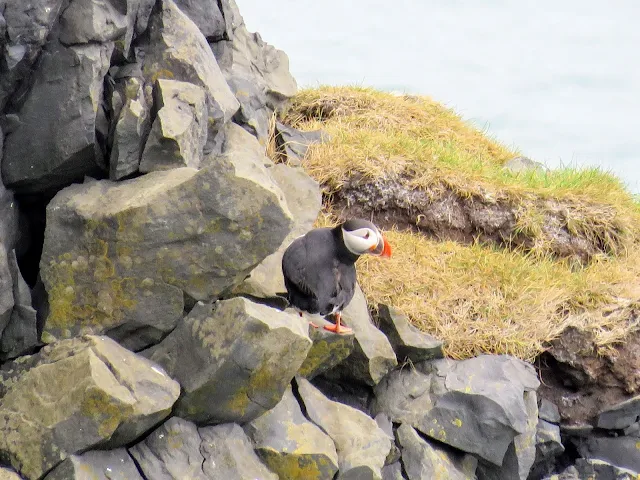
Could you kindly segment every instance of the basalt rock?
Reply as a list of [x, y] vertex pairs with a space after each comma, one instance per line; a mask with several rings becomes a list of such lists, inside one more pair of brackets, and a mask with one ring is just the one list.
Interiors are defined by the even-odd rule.
[[99, 450], [87, 452], [80, 455], [73, 455], [69, 457], [44, 478], [44, 480], [144, 480], [140, 474], [133, 460], [129, 455], [126, 449], [121, 448], [113, 450]]

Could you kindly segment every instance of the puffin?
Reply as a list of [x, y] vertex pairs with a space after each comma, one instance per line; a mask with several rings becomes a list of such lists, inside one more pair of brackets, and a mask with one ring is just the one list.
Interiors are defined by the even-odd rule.
[[286, 297], [290, 305], [297, 309], [302, 316], [302, 310], [310, 314], [331, 315], [334, 319], [334, 325], [326, 325], [324, 329], [340, 334], [349, 333], [353, 330], [341, 325], [341, 312], [350, 302], [354, 295], [357, 277], [355, 264], [359, 257], [365, 254], [383, 257], [391, 257], [391, 246], [379, 230], [372, 222], [357, 218], [348, 220], [333, 228], [317, 228], [294, 240], [285, 250], [282, 260], [282, 268], [286, 290]]

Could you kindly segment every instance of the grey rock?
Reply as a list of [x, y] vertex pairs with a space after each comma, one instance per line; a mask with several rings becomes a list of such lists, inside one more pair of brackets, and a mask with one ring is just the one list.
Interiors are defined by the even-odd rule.
[[203, 471], [207, 477], [213, 480], [223, 479], [228, 480], [278, 480], [278, 476], [269, 471], [259, 460], [242, 428], [236, 424], [223, 424], [213, 427], [209, 427], [198, 429], [202, 440], [201, 451], [204, 457]]
[[545, 474], [549, 473], [554, 470], [556, 457], [563, 453], [565, 449], [562, 443], [559, 426], [539, 418], [538, 422], [536, 436], [536, 453], [535, 460], [531, 475], [535, 478], [540, 478]]
[[409, 480], [416, 480], [440, 478], [451, 480], [475, 480], [475, 474], [478, 461], [474, 456], [432, 444], [422, 439], [414, 428], [406, 424], [402, 424], [397, 431], [398, 442], [402, 451], [402, 461]]
[[295, 166], [300, 165], [305, 156], [310, 145], [323, 143], [329, 139], [328, 135], [321, 130], [311, 131], [301, 131], [295, 128], [276, 122], [276, 142], [281, 154], [283, 154], [287, 164]]
[[244, 430], [252, 441], [254, 448], [264, 464], [282, 479], [332, 479], [338, 469], [338, 459], [334, 442], [319, 428], [304, 417], [290, 386], [278, 405], [245, 426]]
[[142, 153], [147, 132], [149, 116], [149, 107], [145, 99], [143, 86], [139, 79], [134, 77], [126, 79], [123, 83], [122, 93], [124, 100], [123, 104], [118, 110], [113, 136], [109, 166], [109, 176], [111, 180], [119, 180], [137, 171]]
[[60, 25], [59, 40], [65, 45], [88, 43], [92, 42], [99, 43], [114, 41], [122, 37], [127, 33], [128, 21], [126, 13], [127, 7], [127, 0], [71, 0], [69, 6], [65, 8], [60, 18]]
[[298, 378], [297, 383], [299, 394], [305, 407], [308, 418], [317, 425], [333, 439], [338, 455], [339, 469], [338, 480], [347, 479], [381, 479], [381, 471], [391, 446], [391, 441], [385, 432], [378, 427], [375, 421], [361, 412], [348, 406], [329, 400], [307, 380], [303, 378]]
[[324, 326], [333, 324], [317, 315], [302, 314], [305, 322], [313, 322], [318, 328], [310, 326], [309, 331], [309, 335], [313, 344], [307, 356], [298, 373], [300, 376], [311, 379], [325, 372], [339, 364], [347, 358], [353, 352], [354, 346], [354, 333], [337, 335], [324, 329]]
[[395, 442], [395, 437], [392, 422], [386, 414], [381, 412], [376, 415], [374, 419], [379, 428], [385, 433], [392, 442], [391, 449], [385, 461], [385, 465], [389, 465], [395, 463], [399, 461], [401, 457], [401, 453], [398, 447]]
[[524, 400], [527, 413], [527, 423], [525, 431], [515, 437], [513, 442], [509, 446], [503, 460], [502, 464], [499, 466], [486, 462], [481, 462], [478, 466], [478, 478], [485, 480], [509, 480], [514, 479], [527, 480], [536, 457], [536, 440], [538, 417], [538, 410], [536, 394], [534, 391], [524, 391]]
[[343, 382], [328, 378], [324, 375], [319, 375], [311, 380], [312, 384], [321, 391], [323, 395], [332, 401], [347, 405], [360, 411], [371, 417], [370, 407], [373, 397], [373, 390], [368, 386], [358, 382], [348, 381]]
[[393, 371], [379, 383], [375, 389], [374, 413], [386, 412], [392, 421], [411, 425], [430, 437], [469, 453], [472, 453], [500, 467], [508, 448], [516, 436], [527, 431], [529, 418], [523, 393], [535, 390], [539, 385], [535, 371], [532, 366], [512, 357], [493, 355], [483, 355], [465, 361], [437, 360], [419, 363], [413, 368], [405, 368]]
[[151, 17], [149, 28], [150, 40], [143, 71], [146, 79], [154, 82], [161, 77], [192, 83], [203, 88], [207, 94], [208, 114], [213, 125], [209, 125], [212, 131], [219, 131], [225, 123], [230, 120], [239, 108], [239, 104], [228, 85], [205, 38], [197, 27], [176, 5], [172, 0], [160, 0], [158, 12]]
[[[6, 189], [0, 180], [0, 246], [4, 247], [5, 251], [9, 252], [17, 247], [18, 237], [19, 216], [18, 207], [12, 192]], [[2, 129], [0, 130], [0, 139], [3, 139]], [[3, 155], [0, 152], [0, 163], [1, 165]], [[3, 142], [0, 140], [0, 147], [2, 147]]]
[[386, 466], [382, 468], [382, 480], [406, 480], [402, 473], [402, 466], [399, 461], [392, 464]]
[[549, 476], [544, 477], [543, 480], [587, 480], [581, 478], [579, 473], [577, 469], [573, 466], [569, 466], [558, 474], [553, 474]]
[[392, 347], [387, 338], [373, 323], [368, 308], [365, 296], [357, 284], [353, 299], [344, 310], [342, 316], [344, 324], [353, 329], [355, 336], [353, 353], [337, 367], [326, 374], [329, 378], [351, 379], [372, 386], [376, 385], [385, 375], [397, 365], [397, 359]]
[[611, 407], [607, 408], [600, 412], [597, 421], [597, 427], [607, 429], [624, 429], [630, 426], [640, 420], [640, 394], [634, 397]]
[[10, 270], [9, 269], [9, 259], [5, 249], [0, 243], [0, 336], [10, 321], [14, 305], [13, 286], [13, 282]]
[[150, 434], [141, 442], [129, 449], [130, 454], [136, 461], [146, 479], [161, 480], [179, 480], [183, 479], [196, 480], [202, 480], [212, 478], [205, 475], [203, 469], [204, 456], [201, 452], [201, 437], [195, 424], [178, 417], [172, 417]]
[[175, 409], [177, 415], [201, 424], [212, 424], [232, 421], [242, 423], [253, 420], [275, 406], [280, 400], [290, 382], [304, 360], [311, 345], [304, 323], [296, 316], [239, 297], [218, 302], [214, 311], [210, 304], [197, 303], [190, 315], [161, 343], [144, 352], [145, 356], [162, 365], [183, 386], [183, 393]]
[[631, 425], [623, 430], [624, 435], [629, 436], [633, 436], [639, 438], [640, 438], [640, 422], [638, 422]]
[[640, 472], [640, 451], [637, 438], [624, 436], [618, 437], [593, 436], [583, 439], [571, 439], [572, 442], [576, 444], [580, 456], [586, 459], [590, 459], [601, 460], [617, 467], [631, 470], [635, 472]]
[[539, 418], [548, 422], [558, 424], [561, 419], [558, 407], [550, 401], [544, 398], [542, 398], [540, 402], [539, 409]]
[[408, 318], [399, 309], [385, 305], [379, 305], [379, 328], [388, 338], [400, 362], [404, 361], [407, 359], [413, 362], [418, 362], [435, 358], [443, 358], [443, 353], [442, 348], [443, 342], [431, 336], [420, 331], [410, 323]]
[[101, 333], [123, 325], [155, 328], [162, 333], [171, 331], [182, 314], [184, 293], [196, 300], [209, 300], [239, 282], [262, 260], [277, 249], [289, 232], [291, 217], [282, 193], [259, 160], [232, 152], [222, 157], [214, 157], [199, 171], [188, 167], [162, 172], [153, 172], [137, 178], [120, 182], [95, 181], [69, 187], [58, 193], [47, 207], [47, 224], [41, 264], [41, 275], [49, 296], [50, 310], [44, 331], [52, 337], [69, 337], [81, 332]]
[[503, 168], [510, 171], [514, 173], [519, 173], [524, 172], [531, 171], [535, 170], [544, 173], [550, 170], [541, 163], [536, 162], [526, 157], [518, 156], [508, 161], [504, 164]]
[[219, 40], [223, 38], [226, 31], [224, 18], [216, 0], [177, 0], [176, 3], [181, 10], [195, 23], [206, 38], [212, 40]]
[[203, 150], [207, 140], [207, 109], [205, 92], [201, 87], [185, 82], [163, 79], [159, 79], [154, 86], [155, 107], [157, 111], [157, 115], [153, 123], [140, 163], [139, 170], [144, 173], [159, 170], [166, 170], [181, 167], [199, 167], [203, 157]]
[[575, 465], [580, 480], [588, 480], [592, 479], [599, 480], [636, 480], [640, 474], [637, 470], [633, 471], [625, 468], [621, 468], [601, 460], [593, 459], [584, 459], [578, 458]]
[[0, 480], [22, 480], [22, 478], [14, 471], [6, 468], [0, 467]]
[[108, 338], [87, 336], [82, 338], [68, 340], [46, 347], [37, 354], [6, 364], [0, 374], [0, 456], [6, 459], [29, 480], [41, 478], [44, 474], [70, 456], [99, 445], [103, 448], [114, 448], [129, 443], [170, 414], [172, 406], [179, 396], [180, 390], [178, 383], [172, 380], [157, 365], [124, 349]]
[[44, 478], [44, 480], [143, 480], [134, 462], [124, 448], [105, 451], [91, 451], [78, 455], [72, 455], [66, 459]]
[[107, 72], [113, 47], [113, 43], [79, 45], [68, 47], [53, 42], [42, 52], [38, 70], [35, 74], [34, 85], [19, 112], [20, 124], [6, 139], [4, 156], [2, 164], [2, 175], [6, 185], [18, 192], [41, 192], [60, 188], [87, 175], [93, 175], [98, 172], [102, 154], [96, 142], [96, 119], [102, 96], [103, 78]]

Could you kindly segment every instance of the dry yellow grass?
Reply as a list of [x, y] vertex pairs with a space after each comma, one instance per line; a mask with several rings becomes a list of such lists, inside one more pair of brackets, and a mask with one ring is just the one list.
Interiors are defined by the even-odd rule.
[[[463, 122], [456, 114], [427, 98], [401, 97], [361, 88], [324, 87], [300, 92], [282, 120], [302, 130], [325, 129], [332, 141], [310, 148], [303, 165], [319, 181], [328, 193], [338, 191], [355, 173], [372, 179], [402, 175], [411, 179], [411, 187], [429, 192], [445, 187], [462, 196], [509, 200], [518, 211], [518, 230], [534, 239], [534, 248], [527, 253], [477, 243], [469, 245], [425, 239], [421, 234], [395, 230], [386, 232], [395, 252], [389, 261], [367, 257], [359, 261], [359, 280], [372, 307], [382, 302], [400, 307], [420, 329], [446, 341], [446, 353], [453, 358], [464, 358], [481, 353], [508, 353], [530, 361], [570, 323], [594, 332], [601, 347], [620, 341], [639, 325], [629, 324], [624, 312], [640, 297], [638, 229], [638, 205], [615, 177], [598, 170], [562, 170], [548, 173], [532, 172], [516, 175], [505, 171], [501, 165], [516, 154]], [[566, 228], [593, 242], [600, 242], [609, 255], [596, 256], [587, 267], [554, 259], [540, 242], [545, 210], [557, 207], [568, 211]], [[317, 224], [324, 225], [335, 223], [329, 204]]]

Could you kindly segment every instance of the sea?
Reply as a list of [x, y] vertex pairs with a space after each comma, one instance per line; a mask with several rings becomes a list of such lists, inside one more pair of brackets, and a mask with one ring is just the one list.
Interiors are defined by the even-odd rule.
[[264, 40], [288, 53], [292, 73], [301, 87], [324, 84], [369, 86], [388, 91], [427, 95], [454, 109], [466, 119], [504, 144], [517, 148], [522, 154], [553, 168], [563, 166], [578, 168], [595, 166], [618, 175], [633, 193], [640, 193], [640, 0], [543, 0], [531, 1], [503, 0], [269, 0], [236, 0], [249, 31], [259, 31]]

